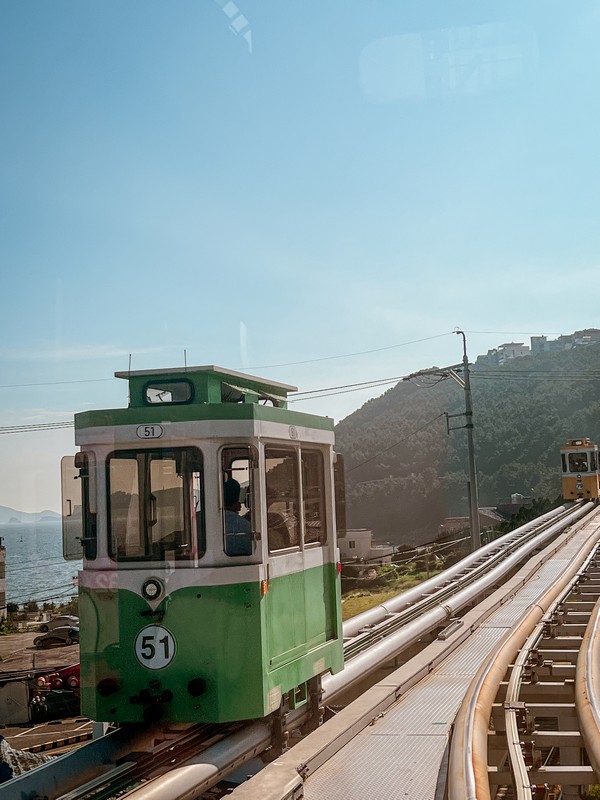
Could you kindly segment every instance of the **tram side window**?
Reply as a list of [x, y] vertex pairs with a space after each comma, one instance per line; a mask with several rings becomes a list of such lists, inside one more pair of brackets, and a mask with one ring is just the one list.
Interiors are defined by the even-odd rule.
[[193, 531], [196, 529], [200, 550], [204, 549], [204, 513], [201, 453], [194, 448], [177, 448], [167, 450], [115, 452], [108, 459], [108, 481], [110, 554], [118, 560], [188, 560], [194, 557]]
[[257, 459], [251, 447], [232, 447], [223, 449], [221, 457], [222, 473], [222, 499], [224, 542], [224, 551], [229, 556], [248, 556], [253, 554], [253, 533], [255, 529], [253, 504], [254, 488], [253, 483], [254, 469]]
[[205, 520], [204, 495], [203, 472], [199, 465], [197, 469], [193, 469], [191, 473], [192, 481], [193, 503], [193, 512], [195, 520], [197, 534], [199, 555], [203, 555], [206, 550], [206, 531]]
[[149, 533], [151, 553], [164, 557], [167, 553], [174, 557], [191, 551], [191, 540], [189, 534], [190, 525], [186, 526], [185, 511], [185, 495], [183, 477], [178, 470], [175, 457], [150, 458]]
[[312, 451], [303, 449], [301, 453], [303, 505], [305, 530], [304, 537], [305, 543], [325, 543], [327, 538], [325, 519], [325, 498], [324, 475], [323, 454], [319, 451]]
[[590, 454], [590, 471], [594, 472], [598, 470], [597, 461], [597, 454], [594, 450]]
[[566, 456], [563, 452], [561, 455], [562, 463], [562, 469], [563, 473], [567, 472], [568, 471], [567, 467], [567, 463]]
[[265, 452], [266, 486], [267, 506], [267, 526], [269, 551], [275, 551], [300, 545], [299, 514], [299, 489], [297, 453], [293, 448], [273, 447], [266, 447]]
[[61, 461], [63, 553], [66, 560], [79, 560], [82, 556], [91, 561], [97, 557], [97, 531], [96, 498], [92, 496], [92, 489], [90, 485], [90, 474], [94, 456], [84, 452], [78, 452], [74, 457], [66, 456]]
[[579, 473], [588, 471], [587, 453], [583, 452], [576, 452], [574, 453], [569, 453], [568, 459], [569, 461], [569, 471]]
[[136, 458], [115, 457], [109, 460], [109, 474], [110, 510], [111, 552], [119, 558], [134, 558], [144, 555], [144, 539], [139, 517], [139, 490], [138, 463]]
[[82, 489], [83, 523], [83, 535], [82, 542], [85, 558], [91, 560], [97, 558], [97, 526], [96, 513], [92, 513], [90, 509], [90, 467], [88, 455], [81, 452], [75, 455], [75, 466], [79, 468], [79, 476], [81, 481]]

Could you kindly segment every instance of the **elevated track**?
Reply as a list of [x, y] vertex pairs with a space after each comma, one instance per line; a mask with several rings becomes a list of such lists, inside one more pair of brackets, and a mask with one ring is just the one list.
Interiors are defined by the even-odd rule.
[[[546, 596], [551, 576], [564, 575], [570, 563], [593, 563], [590, 556], [600, 535], [596, 509], [589, 504], [555, 511], [479, 550], [442, 574], [345, 624], [345, 670], [323, 681], [323, 703], [332, 704], [386, 664], [413, 657], [234, 792], [234, 798], [324, 797], [330, 799], [407, 797], [428, 800], [444, 796], [451, 724], [477, 673], [490, 658], [525, 610]], [[273, 749], [273, 731], [269, 719], [228, 728], [175, 731], [122, 729], [0, 787], [0, 798], [27, 800], [47, 796], [48, 800], [111, 797], [111, 792], [139, 800], [198, 798], [237, 767], [269, 748]], [[590, 695], [592, 682], [595, 633], [588, 638], [589, 661], [581, 667], [581, 684]], [[302, 726], [307, 713], [299, 708], [284, 719], [288, 731]], [[496, 768], [495, 775], [503, 777], [505, 772]]]

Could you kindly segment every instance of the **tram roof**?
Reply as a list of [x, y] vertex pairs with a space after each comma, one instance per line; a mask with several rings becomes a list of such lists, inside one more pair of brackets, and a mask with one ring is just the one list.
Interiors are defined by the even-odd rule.
[[274, 422], [332, 432], [334, 423], [331, 418], [288, 409], [288, 393], [297, 389], [293, 386], [212, 365], [116, 372], [115, 377], [126, 379], [129, 384], [128, 408], [88, 411], [75, 414], [75, 431], [91, 428], [138, 424], [143, 419], [145, 424], [161, 424], [165, 422], [192, 422], [218, 420], [253, 420], [260, 423]]
[[148, 370], [124, 371], [114, 372], [115, 377], [126, 379], [136, 376], [150, 377], [155, 376], [184, 375], [197, 372], [206, 373], [228, 377], [233, 377], [240, 380], [267, 387], [276, 388], [286, 392], [294, 392], [298, 390], [298, 387], [255, 376], [213, 365], [204, 365]]
[[[181, 390], [185, 396], [185, 385], [193, 387], [188, 397], [176, 401], [174, 395], [169, 402], [213, 403], [234, 402], [257, 402], [261, 400], [271, 401], [275, 405], [283, 408], [287, 407], [287, 397], [290, 392], [296, 391], [298, 387], [212, 365], [160, 369], [116, 372], [115, 377], [129, 380], [129, 407], [146, 406], [150, 401], [149, 392], [165, 394], [161, 387], [165, 390]], [[160, 398], [161, 403], [166, 401]]]

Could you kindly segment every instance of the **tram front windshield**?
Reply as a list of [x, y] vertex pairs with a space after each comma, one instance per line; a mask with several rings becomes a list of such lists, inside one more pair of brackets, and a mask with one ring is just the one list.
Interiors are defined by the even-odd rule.
[[117, 451], [108, 458], [107, 472], [109, 511], [109, 554], [118, 561], [145, 560], [190, 560], [202, 547], [203, 537], [202, 456], [195, 448], [141, 451]]
[[588, 456], [586, 452], [577, 452], [573, 453], [569, 453], [568, 459], [569, 461], [569, 471], [577, 473], [586, 472], [588, 471]]

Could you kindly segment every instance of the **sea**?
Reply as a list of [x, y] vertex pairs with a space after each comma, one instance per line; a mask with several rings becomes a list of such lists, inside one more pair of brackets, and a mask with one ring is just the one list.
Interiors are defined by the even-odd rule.
[[57, 603], [66, 602], [69, 598], [77, 593], [76, 576], [82, 565], [81, 561], [64, 561], [62, 554], [62, 538], [61, 519], [40, 522], [0, 524], [0, 537], [6, 549], [6, 570], [7, 602], [22, 604], [35, 599], [39, 604], [49, 601]]

